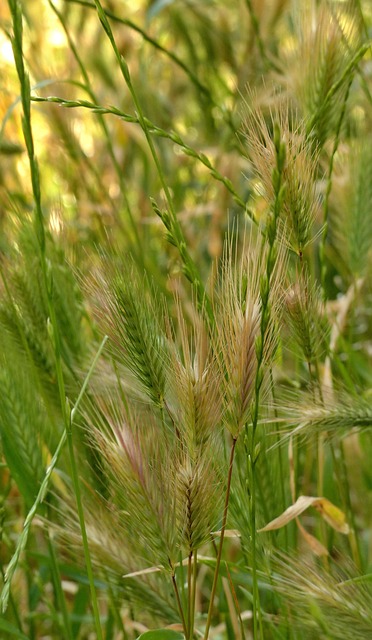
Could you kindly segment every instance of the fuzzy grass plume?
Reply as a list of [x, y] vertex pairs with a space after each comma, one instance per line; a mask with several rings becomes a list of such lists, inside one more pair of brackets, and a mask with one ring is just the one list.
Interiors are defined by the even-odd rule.
[[283, 155], [280, 166], [282, 186], [280, 195], [281, 201], [281, 217], [285, 225], [283, 237], [291, 249], [301, 256], [309, 243], [313, 241], [312, 231], [319, 207], [319, 197], [316, 190], [316, 178], [318, 167], [318, 154], [309, 141], [304, 122], [296, 122], [296, 112], [291, 113], [289, 105], [281, 105], [266, 119], [263, 113], [255, 107], [255, 99], [251, 94], [250, 99], [251, 104], [247, 105], [248, 112], [244, 122], [244, 134], [253, 173], [259, 181], [257, 188], [262, 194], [270, 207], [274, 201], [279, 177], [277, 165], [276, 136], [280, 136], [283, 144]]
[[372, 630], [371, 601], [372, 595], [369, 581], [358, 575], [347, 563], [343, 567], [341, 563], [333, 564], [331, 570], [326, 571], [313, 562], [299, 558], [295, 559], [280, 555], [276, 563], [278, 571], [274, 581], [275, 588], [284, 596], [290, 608], [291, 621], [302, 634], [306, 628], [306, 638], [331, 637], [335, 639], [356, 638], [363, 640], [371, 634]]

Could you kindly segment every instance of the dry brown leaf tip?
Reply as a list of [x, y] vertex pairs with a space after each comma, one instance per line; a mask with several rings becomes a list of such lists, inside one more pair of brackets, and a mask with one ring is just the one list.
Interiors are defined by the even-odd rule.
[[299, 496], [295, 503], [289, 507], [279, 516], [273, 520], [264, 527], [259, 530], [261, 532], [272, 531], [280, 528], [297, 518], [310, 507], [314, 507], [319, 512], [321, 516], [332, 528], [341, 533], [348, 534], [350, 529], [346, 521], [345, 515], [342, 511], [326, 498], [322, 497], [304, 496]]

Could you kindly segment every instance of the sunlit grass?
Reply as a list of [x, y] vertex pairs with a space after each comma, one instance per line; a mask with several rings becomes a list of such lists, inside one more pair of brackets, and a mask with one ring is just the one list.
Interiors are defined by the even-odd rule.
[[[371, 154], [370, 7], [368, 2], [293, 3], [277, 1], [102, 3], [98, 0], [11, 0], [0, 7], [0, 58], [2, 65], [0, 107], [0, 223], [1, 227], [0, 374], [3, 397], [0, 406], [0, 561], [2, 577], [0, 637], [135, 640], [143, 633], [146, 638], [253, 640], [370, 638], [371, 634], [371, 409]], [[145, 632], [161, 628], [160, 637]]]

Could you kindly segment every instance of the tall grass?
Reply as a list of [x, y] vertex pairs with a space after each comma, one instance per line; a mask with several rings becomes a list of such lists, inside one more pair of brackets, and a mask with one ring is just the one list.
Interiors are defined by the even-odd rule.
[[5, 638], [195, 639], [369, 638], [372, 632], [370, 547], [371, 355], [371, 176], [370, 8], [367, 2], [240, 2], [128, 3], [73, 0], [10, 0], [0, 14], [4, 80], [0, 104], [1, 288], [0, 519], [2, 588], [0, 629]]

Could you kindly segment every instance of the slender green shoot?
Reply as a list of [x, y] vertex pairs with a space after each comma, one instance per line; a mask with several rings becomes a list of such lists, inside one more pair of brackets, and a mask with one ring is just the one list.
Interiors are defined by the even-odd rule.
[[[4, 613], [7, 608], [9, 598], [11, 583], [18, 565], [21, 556], [26, 546], [32, 522], [48, 491], [51, 478], [67, 439], [67, 433], [64, 431], [50, 463], [47, 468], [44, 478], [41, 484], [35, 501], [28, 513], [24, 522], [22, 532], [19, 537], [15, 551], [8, 565], [4, 578], [4, 584], [0, 599], [0, 610]], [[78, 397], [71, 411], [70, 417], [72, 421], [78, 409], [81, 401], [84, 395], [93, 371], [107, 341], [107, 336], [105, 336], [96, 354], [82, 386]]]
[[208, 640], [213, 613], [214, 603], [219, 577], [219, 571], [221, 562], [227, 519], [230, 494], [233, 468], [235, 451], [237, 440], [236, 435], [233, 439], [231, 447], [227, 482], [224, 507], [222, 522], [221, 526], [219, 543], [211, 591], [208, 610], [206, 625], [203, 636], [204, 640]]

